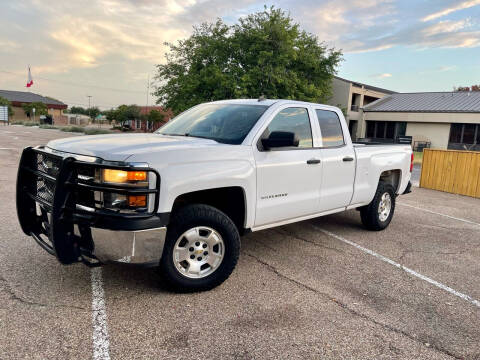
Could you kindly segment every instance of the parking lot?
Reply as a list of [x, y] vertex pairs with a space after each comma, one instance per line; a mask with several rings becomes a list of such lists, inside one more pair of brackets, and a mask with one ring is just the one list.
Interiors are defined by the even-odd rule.
[[110, 265], [92, 270], [81, 264], [62, 266], [22, 232], [17, 222], [15, 206], [15, 179], [21, 149], [25, 146], [43, 144], [52, 139], [75, 135], [52, 130], [16, 126], [0, 127], [0, 359], [63, 359], [67, 358], [122, 359], [146, 358], [157, 359], [281, 359], [329, 358], [480, 359], [480, 200], [417, 188], [410, 194], [398, 198], [395, 215], [389, 228], [382, 232], [369, 232], [362, 228], [358, 211], [352, 211], [249, 234], [243, 237], [239, 264], [229, 280], [212, 291], [194, 294], [173, 294], [165, 289], [156, 270], [137, 268], [126, 265]]

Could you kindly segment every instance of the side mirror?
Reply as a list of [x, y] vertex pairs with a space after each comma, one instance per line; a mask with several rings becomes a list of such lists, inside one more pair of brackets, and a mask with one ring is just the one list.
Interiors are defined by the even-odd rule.
[[270, 134], [268, 138], [261, 139], [262, 144], [264, 149], [268, 150], [272, 148], [287, 147], [296, 147], [299, 145], [299, 141], [293, 132], [275, 131]]

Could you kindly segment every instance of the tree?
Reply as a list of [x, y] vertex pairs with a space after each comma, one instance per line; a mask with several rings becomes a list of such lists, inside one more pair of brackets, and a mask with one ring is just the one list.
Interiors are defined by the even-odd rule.
[[165, 123], [165, 114], [157, 110], [151, 110], [148, 114], [146, 120], [151, 123], [154, 124], [160, 123], [161, 124]]
[[130, 120], [135, 120], [140, 118], [140, 109], [138, 106], [134, 105], [120, 105], [115, 111], [115, 120], [120, 123], [122, 127], [124, 127], [126, 122]]
[[70, 113], [73, 114], [83, 114], [83, 115], [87, 114], [86, 109], [82, 107], [78, 106], [72, 106], [70, 109]]
[[157, 65], [155, 93], [158, 102], [178, 113], [198, 103], [222, 99], [241, 98], [257, 98], [262, 95], [271, 98], [279, 98], [321, 102], [326, 101], [331, 93], [331, 80], [342, 57], [341, 52], [328, 47], [315, 36], [302, 30], [287, 13], [280, 9], [266, 8], [262, 11], [240, 19], [238, 24], [228, 26], [220, 19], [213, 23], [205, 23], [198, 27], [194, 27], [194, 32], [189, 38], [181, 40], [176, 44], [166, 43], [170, 50], [166, 55], [166, 63]]
[[96, 118], [101, 112], [99, 108], [97, 107], [91, 107], [86, 109], [85, 110], [85, 114], [89, 116], [92, 120]]
[[47, 106], [43, 103], [39, 102], [33, 102], [31, 103], [23, 103], [22, 107], [26, 115], [31, 118], [33, 117], [33, 108], [35, 108], [35, 115], [38, 116], [42, 115], [46, 115], [48, 114], [48, 110]]
[[14, 115], [13, 108], [12, 110], [11, 102], [5, 98], [1, 97], [0, 98], [0, 106], [8, 106], [8, 114], [10, 117]]
[[107, 110], [103, 111], [103, 115], [105, 115], [107, 120], [110, 124], [114, 121], [116, 120], [116, 110], [114, 109], [109, 109], [111, 110]]

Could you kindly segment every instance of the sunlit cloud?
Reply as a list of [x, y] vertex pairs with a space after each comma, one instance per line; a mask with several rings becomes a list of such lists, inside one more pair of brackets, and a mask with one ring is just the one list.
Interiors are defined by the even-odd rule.
[[480, 0], [471, 0], [467, 1], [464, 1], [459, 3], [457, 2], [455, 3], [457, 4], [439, 11], [431, 14], [421, 19], [425, 22], [429, 21], [445, 16], [454, 12], [462, 10], [473, 7], [477, 5], [480, 5]]

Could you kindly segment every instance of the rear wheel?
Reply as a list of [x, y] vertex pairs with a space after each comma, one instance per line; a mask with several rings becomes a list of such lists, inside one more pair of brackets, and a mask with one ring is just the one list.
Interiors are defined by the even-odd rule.
[[240, 245], [240, 238], [237, 228], [229, 217], [219, 210], [211, 206], [198, 204], [184, 206], [173, 215], [171, 224], [168, 228], [163, 254], [160, 264], [162, 276], [174, 291], [183, 292], [191, 292], [208, 290], [220, 284], [227, 279], [233, 270], [238, 260]]
[[382, 181], [380, 181], [374, 198], [370, 204], [360, 209], [361, 219], [364, 226], [369, 230], [378, 231], [385, 229], [390, 223], [394, 213], [395, 207], [395, 191], [393, 186]]

